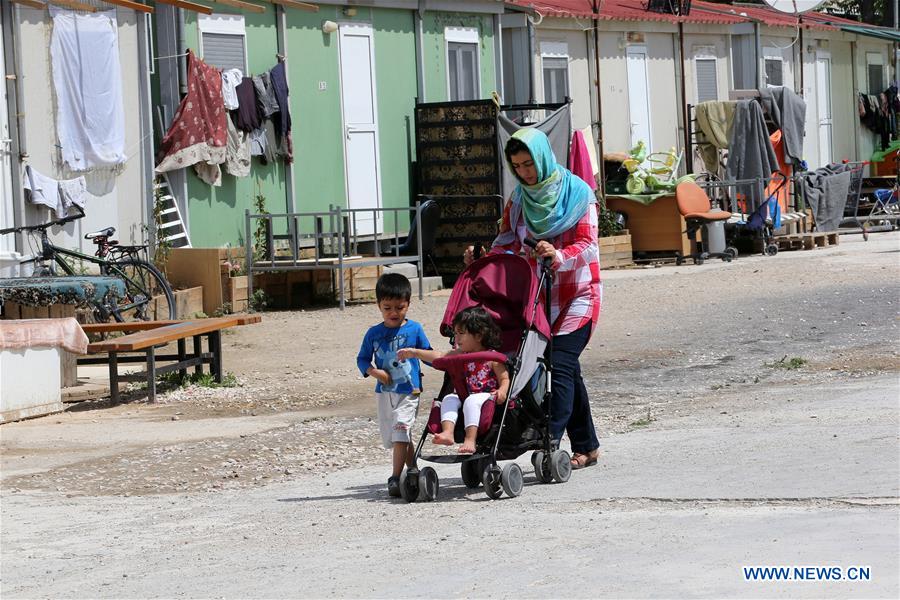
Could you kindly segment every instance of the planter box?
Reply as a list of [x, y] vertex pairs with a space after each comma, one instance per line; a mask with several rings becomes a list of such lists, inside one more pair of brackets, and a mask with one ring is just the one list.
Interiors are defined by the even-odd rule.
[[248, 307], [248, 280], [247, 276], [229, 276], [226, 274], [222, 276], [223, 303], [230, 304], [232, 312], [237, 312], [246, 311]]
[[[202, 287], [197, 286], [192, 288], [174, 291], [176, 311], [176, 319], [183, 319], [189, 318], [193, 315], [200, 312], [205, 312], [203, 303], [204, 291]], [[155, 320], [161, 320], [168, 319], [168, 308], [165, 296], [156, 296], [150, 311], [150, 317]]]
[[600, 265], [602, 269], [616, 268], [633, 265], [631, 236], [627, 230], [623, 230], [619, 235], [599, 238], [598, 243], [600, 254]]
[[[237, 261], [242, 260], [244, 255], [244, 248], [175, 248], [170, 251], [166, 267], [166, 276], [173, 287], [186, 288], [203, 287], [203, 311], [208, 315], [214, 314], [227, 300], [222, 274], [223, 264], [230, 258]], [[237, 310], [232, 303], [233, 310]]]

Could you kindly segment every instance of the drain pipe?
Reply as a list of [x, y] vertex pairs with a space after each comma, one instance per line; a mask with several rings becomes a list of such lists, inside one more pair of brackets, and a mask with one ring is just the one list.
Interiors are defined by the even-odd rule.
[[419, 0], [418, 8], [414, 13], [415, 39], [416, 64], [417, 86], [417, 92], [418, 102], [424, 103], [427, 101], [426, 92], [426, 86], [424, 68], [423, 27], [423, 17], [425, 10], [425, 0]]
[[682, 21], [678, 21], [678, 40], [679, 62], [678, 66], [679, 76], [679, 84], [681, 99], [681, 113], [684, 126], [683, 132], [684, 138], [684, 154], [686, 159], [685, 164], [686, 172], [693, 172], [693, 159], [691, 151], [691, 143], [689, 131], [690, 119], [686, 94], [685, 60], [684, 41], [684, 26]]
[[605, 199], [605, 185], [606, 181], [605, 164], [603, 159], [604, 149], [603, 117], [602, 110], [602, 92], [600, 68], [599, 31], [600, 0], [593, 0], [594, 28], [595, 78], [595, 84], [597, 95], [597, 135], [598, 159], [598, 172], [600, 183], [601, 196]]
[[536, 46], [535, 41], [535, 30], [534, 25], [530, 18], [526, 18], [528, 38], [529, 72], [529, 103], [533, 105], [536, 101], [535, 60], [535, 50]]
[[[6, 80], [7, 92], [12, 85], [15, 93], [7, 94], [8, 112], [15, 117], [11, 122], [9, 154], [12, 159], [14, 155], [18, 159], [10, 162], [12, 166], [10, 176], [14, 198], [13, 209], [13, 222], [16, 226], [25, 224], [25, 206], [24, 191], [21, 182], [21, 165], [28, 157], [24, 106], [22, 54], [19, 25], [20, 7], [4, 1], [0, 7], [4, 38], [10, 40], [4, 44], [6, 70], [13, 69], [12, 77]], [[20, 233], [15, 236], [14, 246], [18, 252], [26, 253], [25, 233]]]
[[[177, 8], [177, 15], [178, 39], [178, 54], [182, 55], [187, 52], [187, 48], [185, 32], [185, 10], [181, 8]], [[181, 93], [186, 95], [187, 91], [187, 56], [179, 56], [178, 60], [179, 66], [179, 77]]]
[[858, 50], [856, 41], [850, 42], [851, 58], [851, 82], [852, 104], [854, 111], [855, 118], [853, 119], [854, 139], [854, 153], [857, 161], [861, 159], [860, 154], [860, 122], [857, 111], [854, 109], [858, 106], [859, 98], [857, 57], [858, 59]]
[[764, 70], [762, 67], [763, 60], [762, 56], [761, 39], [760, 24], [757, 20], [754, 24], [755, 56], [755, 69], [757, 89], [763, 89], [765, 85], [764, 78]]

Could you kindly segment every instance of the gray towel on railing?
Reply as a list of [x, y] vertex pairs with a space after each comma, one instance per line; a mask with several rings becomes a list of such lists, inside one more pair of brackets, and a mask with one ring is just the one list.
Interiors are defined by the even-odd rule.
[[763, 103], [776, 125], [783, 133], [785, 156], [789, 162], [800, 163], [803, 153], [803, 143], [805, 132], [806, 102], [788, 87], [773, 87], [760, 90]]
[[837, 231], [842, 218], [849, 191], [851, 176], [850, 166], [843, 164], [831, 164], [814, 171], [805, 172], [802, 176], [802, 187], [805, 201], [812, 210], [816, 225], [816, 230], [822, 232]]

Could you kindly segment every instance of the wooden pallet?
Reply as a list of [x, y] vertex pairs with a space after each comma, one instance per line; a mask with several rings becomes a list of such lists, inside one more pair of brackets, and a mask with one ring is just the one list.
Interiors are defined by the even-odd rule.
[[825, 247], [833, 246], [839, 244], [839, 234], [836, 232], [830, 232], [818, 233], [813, 233], [797, 234], [773, 237], [772, 242], [778, 245], [779, 251], [798, 250], [808, 250]]

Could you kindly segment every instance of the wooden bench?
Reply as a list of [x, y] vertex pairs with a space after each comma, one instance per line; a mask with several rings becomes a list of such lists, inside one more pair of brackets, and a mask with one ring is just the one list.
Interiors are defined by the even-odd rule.
[[[78, 364], [108, 364], [109, 370], [111, 397], [114, 402], [119, 402], [119, 381], [146, 381], [148, 385], [148, 398], [153, 403], [156, 398], [156, 376], [178, 370], [184, 378], [189, 367], [194, 367], [196, 373], [203, 373], [203, 364], [210, 364], [210, 371], [216, 382], [222, 383], [221, 330], [231, 327], [256, 323], [262, 320], [258, 314], [180, 321], [156, 321], [117, 323], [85, 324], [81, 327], [87, 334], [96, 333], [125, 332], [123, 336], [90, 343], [87, 350], [88, 354], [107, 353], [108, 358], [90, 357], [79, 358]], [[119, 375], [118, 370], [119, 363], [133, 363], [142, 362], [146, 364], [146, 372], [132, 375]], [[156, 354], [156, 348], [177, 341], [177, 354]], [[193, 338], [193, 353], [189, 354], [186, 348], [187, 338]], [[205, 336], [207, 343], [207, 352], [202, 352], [202, 340]], [[171, 363], [163, 366], [156, 365], [161, 361]]]

